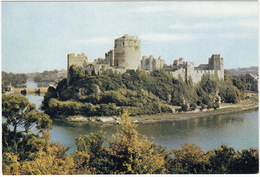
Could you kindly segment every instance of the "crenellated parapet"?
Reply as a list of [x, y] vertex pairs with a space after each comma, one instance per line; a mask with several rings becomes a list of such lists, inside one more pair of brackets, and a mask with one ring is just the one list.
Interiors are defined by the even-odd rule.
[[[99, 58], [94, 60], [94, 62], [89, 63], [88, 58], [84, 53], [76, 55], [74, 53], [68, 54], [67, 58], [68, 62], [68, 71], [71, 65], [75, 65], [79, 68], [86, 74], [93, 74], [98, 75], [106, 70], [110, 70], [114, 72], [122, 73], [129, 69], [133, 70], [137, 70], [139, 68], [149, 73], [155, 70], [161, 69], [165, 70], [177, 78], [181, 78], [185, 82], [189, 82], [191, 78], [194, 84], [195, 83], [199, 82], [204, 74], [209, 74], [213, 77], [222, 80], [224, 79], [224, 59], [218, 54], [213, 54], [208, 60], [208, 64], [201, 64], [195, 68], [193, 63], [185, 61], [183, 57], [173, 61], [173, 63], [169, 65], [165, 64], [165, 60], [160, 58], [154, 58], [151, 54], [149, 57], [143, 56], [141, 60], [140, 47], [140, 41], [137, 37], [128, 35], [127, 34], [114, 40], [114, 49], [109, 51], [105, 54], [105, 58]], [[68, 73], [68, 82], [69, 80], [69, 71]]]

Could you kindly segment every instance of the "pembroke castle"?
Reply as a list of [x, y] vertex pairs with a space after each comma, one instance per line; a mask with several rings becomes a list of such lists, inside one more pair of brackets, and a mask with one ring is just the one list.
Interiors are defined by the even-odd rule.
[[[88, 57], [84, 53], [76, 55], [73, 53], [67, 55], [68, 69], [69, 71], [70, 66], [75, 65], [82, 70], [85, 74], [95, 75], [99, 75], [102, 71], [109, 70], [116, 72], [124, 73], [127, 70], [135, 70], [139, 69], [144, 70], [148, 72], [159, 69], [164, 69], [171, 74], [176, 78], [182, 78], [183, 81], [188, 82], [191, 78], [194, 84], [195, 83], [199, 82], [204, 74], [208, 73], [212, 77], [220, 79], [224, 79], [224, 61], [219, 54], [213, 54], [208, 60], [208, 64], [201, 64], [195, 68], [194, 63], [185, 61], [181, 58], [174, 60], [172, 64], [167, 65], [164, 60], [160, 58], [154, 58], [151, 54], [149, 57], [143, 56], [141, 60], [140, 44], [140, 40], [134, 36], [129, 36], [127, 34], [119, 38], [115, 39], [114, 44], [114, 49], [109, 51], [105, 54], [105, 58], [99, 58], [94, 60], [94, 62], [88, 62]], [[69, 73], [68, 75], [68, 82], [69, 80]]]

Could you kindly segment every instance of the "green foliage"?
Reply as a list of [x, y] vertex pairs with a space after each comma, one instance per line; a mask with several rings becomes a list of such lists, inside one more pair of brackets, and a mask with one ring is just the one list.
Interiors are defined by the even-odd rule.
[[10, 84], [14, 87], [18, 88], [19, 87], [26, 86], [24, 85], [27, 81], [28, 77], [26, 74], [19, 74], [11, 73], [10, 71], [10, 73], [2, 71], [2, 88]]
[[[181, 106], [185, 104], [190, 106], [190, 110], [196, 110], [196, 105], [205, 105], [208, 109], [212, 108], [217, 109], [219, 104], [213, 103], [221, 98], [221, 102], [236, 103], [243, 99], [244, 99], [244, 91], [242, 83], [238, 80], [234, 79], [227, 73], [225, 73], [225, 81], [220, 81], [211, 75], [207, 74], [203, 75], [201, 80], [198, 84], [185, 83], [180, 79], [176, 79], [164, 70], [155, 70], [149, 74], [141, 70], [129, 70], [123, 74], [107, 70], [96, 76], [83, 74], [80, 68], [73, 65], [70, 69], [71, 77], [69, 85], [67, 85], [67, 80], [65, 79], [59, 82], [56, 90], [57, 94], [50, 91], [45, 95], [43, 103], [43, 110], [50, 115], [56, 114], [57, 116], [62, 115], [72, 115], [76, 113], [86, 115], [105, 115], [109, 116], [117, 114], [119, 110], [125, 109], [129, 110], [130, 115], [154, 114], [164, 112], [171, 113], [172, 111], [168, 105], [172, 105]], [[75, 102], [82, 103], [82, 106], [78, 106], [80, 110], [62, 111], [60, 107], [64, 107], [64, 102], [71, 101]], [[50, 107], [51, 98], [58, 98], [56, 99], [62, 103], [57, 103], [55, 107]], [[85, 103], [89, 103], [94, 106], [90, 109], [86, 107], [87, 112], [82, 109]], [[103, 112], [106, 110], [108, 111], [107, 113]], [[188, 108], [183, 110], [188, 111]]]
[[75, 163], [79, 173], [77, 174], [84, 174], [88, 173], [97, 174], [110, 174], [112, 171], [113, 167], [113, 163], [109, 157], [108, 151], [106, 149], [104, 145], [105, 140], [106, 141], [104, 132], [100, 131], [96, 133], [92, 133], [89, 135], [83, 135], [76, 138], [77, 150], [74, 152], [73, 157]]
[[239, 89], [239, 90], [243, 92], [244, 90], [245, 92], [245, 84], [239, 79], [237, 79], [233, 78], [232, 81], [233, 85]]
[[20, 158], [21, 154], [12, 153], [3, 151], [3, 174], [6, 175], [58, 175], [73, 174], [75, 171], [75, 166], [72, 157], [66, 155], [65, 153], [67, 149], [63, 146], [62, 146], [57, 143], [53, 143], [49, 142], [49, 132], [45, 131], [42, 138], [43, 140], [40, 144], [37, 139], [32, 139], [31, 143], [36, 151], [31, 151], [31, 149], [28, 149], [28, 154], [27, 158], [23, 159]]
[[185, 112], [188, 110], [188, 106], [186, 104], [182, 104], [184, 105], [181, 105], [181, 110]]
[[221, 145], [221, 147], [216, 150], [214, 150], [214, 155], [210, 157], [209, 161], [210, 161], [211, 166], [212, 170], [212, 173], [217, 174], [229, 173], [228, 172], [229, 166], [230, 166], [236, 155], [236, 150], [235, 152], [234, 148], [226, 146], [227, 145]]
[[103, 116], [117, 115], [117, 108], [115, 104], [110, 103], [108, 104], [101, 104], [100, 103], [99, 108], [96, 109], [96, 115]]
[[229, 173], [234, 174], [255, 174], [259, 172], [259, 151], [256, 149], [251, 148], [248, 150], [242, 150], [242, 152], [237, 152], [238, 155], [236, 156], [230, 165], [228, 169]]
[[68, 157], [65, 153], [67, 148], [56, 143], [50, 143], [49, 131], [52, 122], [48, 115], [36, 110], [34, 105], [29, 102], [27, 98], [19, 95], [3, 95], [2, 100], [3, 123], [2, 125], [3, 129], [2, 140], [3, 154], [2, 159], [3, 174], [8, 175], [31, 175], [64, 174], [73, 174], [74, 163], [71, 157]]
[[191, 110], [195, 110], [197, 107], [198, 106], [194, 103], [191, 103], [190, 106]]
[[51, 128], [51, 120], [48, 115], [43, 113], [36, 110], [35, 105], [30, 103], [27, 98], [19, 95], [3, 95], [2, 100], [2, 114], [4, 118], [3, 129], [5, 130], [3, 134], [3, 149], [6, 149], [7, 152], [23, 152], [26, 148], [22, 145], [26, 144], [28, 136], [31, 136], [31, 128], [34, 127], [36, 128], [36, 133], [41, 133], [45, 130]]
[[70, 83], [74, 81], [75, 80], [77, 80], [83, 77], [84, 77], [84, 73], [82, 72], [81, 68], [77, 67], [76, 65], [72, 65], [71, 67], [70, 65], [69, 71], [68, 71], [70, 76], [71, 82]]
[[171, 173], [182, 174], [199, 174], [208, 173], [209, 166], [208, 155], [198, 146], [194, 144], [184, 144], [183, 146], [182, 144], [182, 149], [174, 149], [172, 150], [174, 155], [174, 157], [171, 163], [172, 165], [172, 167], [170, 169]]
[[220, 107], [219, 104], [220, 103], [214, 102], [213, 105], [214, 110], [215, 110]]
[[[3, 147], [2, 166], [3, 175], [58, 175], [103, 174], [221, 174], [225, 173], [230, 174], [254, 174], [259, 172], [259, 153], [257, 149], [252, 149], [239, 151], [235, 151], [234, 148], [223, 145], [216, 150], [205, 152], [198, 146], [194, 144], [184, 144], [181, 149], [175, 149], [168, 151], [163, 147], [158, 145], [153, 141], [142, 135], [136, 129], [137, 125], [132, 123], [127, 111], [122, 111], [120, 126], [116, 134], [112, 135], [112, 138], [108, 139], [104, 132], [100, 131], [89, 135], [82, 135], [76, 138], [76, 142], [77, 148], [71, 156], [66, 154], [67, 148], [57, 143], [50, 142], [50, 131], [42, 131], [42, 136], [35, 134], [20, 134], [25, 137], [21, 144], [26, 148], [26, 153], [19, 151], [16, 152]], [[8, 125], [4, 123], [3, 130], [3, 144], [7, 142], [8, 145], [13, 140], [13, 136], [5, 137], [10, 133]], [[46, 127], [40, 123], [38, 128]], [[31, 114], [27, 119], [30, 119]]]
[[64, 70], [54, 70], [50, 71], [46, 70], [42, 72], [32, 73], [27, 75], [35, 80], [33, 81], [36, 82], [38, 85], [38, 87], [47, 87], [51, 84], [57, 83], [62, 80], [62, 79], [66, 77], [66, 73], [68, 73]]

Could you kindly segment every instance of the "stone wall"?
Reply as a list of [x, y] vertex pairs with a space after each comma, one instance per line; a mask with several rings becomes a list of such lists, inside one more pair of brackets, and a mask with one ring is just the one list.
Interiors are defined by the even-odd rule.
[[141, 68], [142, 70], [151, 71], [161, 69], [164, 67], [165, 63], [165, 61], [159, 57], [160, 58], [156, 59], [151, 55], [149, 57], [145, 56], [142, 57], [141, 64]]
[[105, 55], [105, 59], [108, 61], [108, 65], [113, 67], [114, 65], [114, 50], [112, 50], [108, 51]]
[[87, 65], [88, 61], [88, 58], [84, 53], [76, 55], [73, 53], [71, 53], [67, 55], [67, 78], [69, 83], [69, 69], [72, 65], [76, 65], [78, 67], [83, 69], [83, 67]]
[[213, 70], [217, 71], [218, 70], [220, 71], [219, 75], [219, 79], [224, 79], [224, 62], [223, 58], [220, 57], [220, 54], [214, 54], [211, 56], [212, 57], [208, 59], [208, 66], [209, 70]]
[[117, 39], [115, 39], [114, 56], [114, 66], [117, 68], [129, 69], [133, 69], [136, 70], [139, 66], [140, 68], [140, 61], [141, 57], [140, 50], [140, 41], [137, 37], [126, 35], [124, 35], [124, 36]]
[[166, 66], [163, 68], [167, 71], [173, 75], [173, 77], [177, 78], [181, 77], [183, 81], [187, 83], [190, 79], [191, 78], [193, 82], [194, 83], [198, 83], [201, 79], [204, 74], [209, 74], [211, 79], [224, 79], [223, 59], [224, 58], [220, 58], [220, 55], [212, 55], [212, 56], [209, 60], [209, 64], [202, 64], [197, 67], [194, 67], [194, 64], [190, 62], [185, 62], [183, 58], [179, 58], [178, 60], [174, 60], [172, 65]]
[[[129, 69], [135, 70], [139, 68], [147, 72], [159, 69], [164, 69], [170, 73], [176, 78], [182, 78], [183, 82], [188, 82], [191, 78], [194, 84], [195, 83], [199, 82], [204, 74], [210, 74], [210, 77], [223, 80], [224, 78], [224, 60], [220, 56], [220, 54], [213, 54], [208, 60], [208, 64], [201, 64], [197, 67], [194, 67], [194, 64], [190, 62], [185, 62], [183, 58], [178, 59], [173, 61], [172, 65], [166, 65], [164, 60], [160, 58], [156, 59], [151, 55], [148, 57], [144, 55], [140, 61], [140, 41], [136, 36], [123, 35], [125, 36], [115, 39], [114, 50], [108, 51], [105, 55], [105, 59], [101, 58], [97, 59], [92, 63], [88, 63], [88, 57], [83, 53], [76, 56], [74, 53], [68, 54], [68, 71], [70, 66], [74, 64], [81, 68], [84, 73], [92, 75], [93, 74], [98, 75], [106, 70], [111, 70], [114, 72], [118, 72], [122, 73]], [[68, 82], [69, 80], [69, 71], [68, 73]]]

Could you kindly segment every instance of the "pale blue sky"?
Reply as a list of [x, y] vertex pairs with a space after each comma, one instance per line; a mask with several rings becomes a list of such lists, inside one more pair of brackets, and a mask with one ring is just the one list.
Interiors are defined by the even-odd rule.
[[66, 68], [66, 57], [68, 53], [85, 53], [91, 62], [94, 58], [103, 57], [108, 50], [113, 49], [114, 43], [114, 39], [125, 34], [138, 36], [141, 40], [141, 55], [153, 55], [157, 57], [161, 56], [170, 65], [175, 58], [183, 57], [187, 61], [194, 62], [195, 66], [203, 63], [207, 63], [208, 59], [213, 53], [220, 54], [224, 58], [225, 64], [225, 68], [232, 68], [254, 66], [258, 66], [258, 6], [257, 2], [2, 2], [2, 70], [9, 72], [21, 73], [22, 72], [40, 72], [46, 70]]

